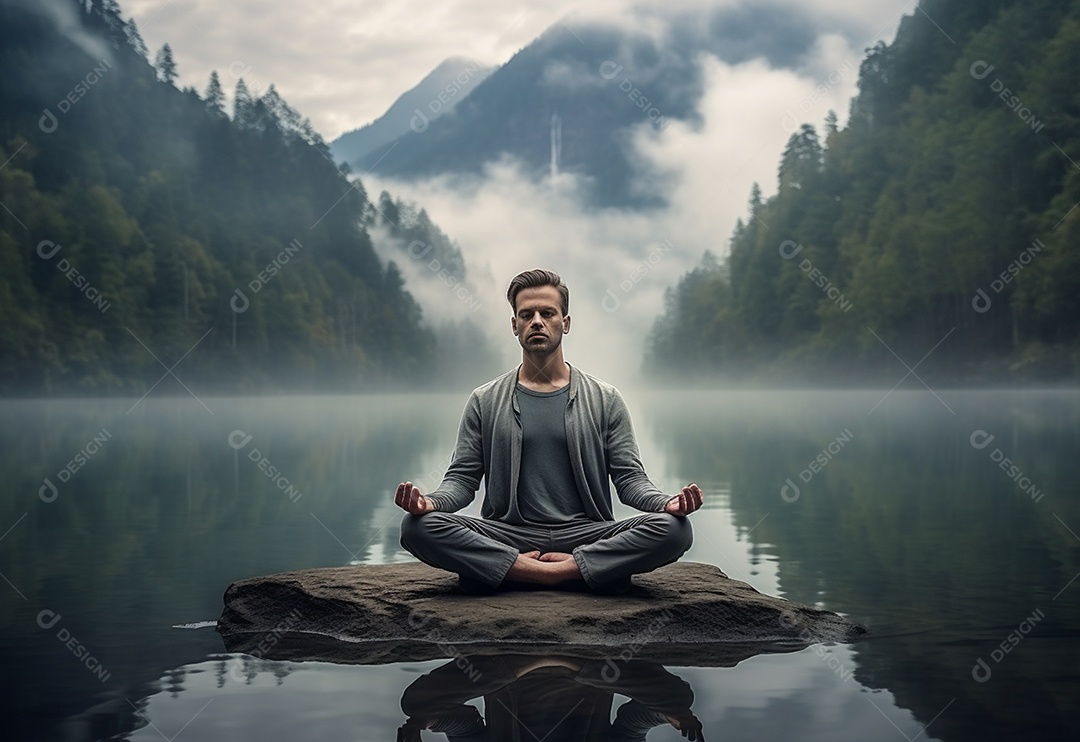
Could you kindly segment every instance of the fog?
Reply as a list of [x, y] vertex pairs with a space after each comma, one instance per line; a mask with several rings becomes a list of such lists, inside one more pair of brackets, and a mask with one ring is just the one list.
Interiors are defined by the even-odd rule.
[[[503, 353], [508, 368], [521, 353], [509, 329], [510, 308], [504, 297], [509, 280], [518, 272], [539, 267], [559, 271], [571, 290], [571, 331], [564, 341], [567, 361], [616, 384], [638, 381], [646, 337], [663, 306], [664, 292], [698, 264], [706, 250], [724, 258], [737, 218], [746, 219], [750, 187], [757, 181], [766, 197], [775, 191], [777, 167], [786, 141], [800, 123], [812, 123], [820, 130], [828, 110], [835, 110], [843, 127], [863, 53], [836, 34], [821, 35], [805, 62], [805, 72], [773, 68], [760, 58], [734, 65], [707, 54], [698, 59], [706, 84], [697, 108], [699, 124], [672, 119], [661, 129], [644, 117], [632, 136], [630, 160], [639, 164], [636, 186], [663, 195], [668, 206], [648, 211], [585, 208], [587, 183], [567, 172], [536, 182], [510, 157], [489, 165], [480, 178], [441, 177], [418, 181], [400, 181], [368, 175], [360, 176], [368, 193], [385, 190], [425, 207], [435, 223], [462, 247], [469, 282], [465, 291], [437, 275], [438, 267], [398, 246], [395, 252], [377, 238], [382, 258], [395, 257], [430, 324], [472, 318]], [[564, 132], [575, 122], [563, 119]], [[777, 244], [791, 236], [776, 235]]]

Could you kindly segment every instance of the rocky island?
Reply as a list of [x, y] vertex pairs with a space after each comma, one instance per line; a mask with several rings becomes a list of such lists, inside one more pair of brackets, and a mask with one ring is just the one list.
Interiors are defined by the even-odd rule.
[[416, 563], [309, 569], [233, 582], [224, 595], [225, 608], [217, 626], [228, 650], [276, 660], [319, 660], [350, 664], [376, 664], [490, 654], [555, 654], [594, 658], [650, 659], [670, 664], [701, 666], [730, 666], [759, 653], [795, 651], [819, 642], [847, 643], [861, 638], [867, 630], [838, 614], [763, 594], [744, 582], [727, 577], [717, 566], [685, 561], [633, 577], [633, 588], [625, 595], [603, 596], [588, 592], [539, 588], [501, 591], [485, 596], [466, 595], [459, 589], [456, 575]]

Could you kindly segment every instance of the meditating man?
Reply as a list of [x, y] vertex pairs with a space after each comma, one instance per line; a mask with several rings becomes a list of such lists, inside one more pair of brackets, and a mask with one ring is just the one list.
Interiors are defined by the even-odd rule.
[[[618, 390], [564, 362], [562, 337], [570, 331], [569, 291], [558, 274], [543, 269], [521, 273], [510, 282], [507, 298], [514, 311], [510, 326], [523, 350], [519, 367], [473, 390], [461, 420], [454, 456], [438, 489], [426, 496], [408, 480], [398, 485], [394, 502], [407, 512], [401, 523], [400, 545], [426, 564], [457, 573], [465, 592], [485, 592], [513, 583], [566, 587], [581, 586], [602, 593], [624, 593], [630, 586], [630, 577], [676, 561], [692, 544], [692, 528], [686, 516], [702, 506], [703, 491], [693, 482], [673, 496], [662, 493], [648, 478], [641, 462], [628, 411]], [[616, 522], [611, 504], [609, 476], [622, 503], [647, 513]], [[471, 503], [483, 477], [486, 492], [479, 519], [454, 513]]]

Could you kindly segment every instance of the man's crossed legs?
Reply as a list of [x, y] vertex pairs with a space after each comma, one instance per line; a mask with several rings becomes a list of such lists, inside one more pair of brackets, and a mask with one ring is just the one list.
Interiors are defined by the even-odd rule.
[[570, 554], [585, 585], [599, 592], [621, 592], [628, 588], [631, 575], [648, 572], [677, 560], [693, 544], [692, 528], [688, 519], [666, 513], [648, 513], [618, 521], [581, 521], [547, 526], [514, 524], [437, 511], [419, 515], [406, 514], [401, 521], [400, 545], [428, 565], [459, 574], [463, 588], [470, 592], [491, 591], [501, 586], [521, 555], [534, 558], [544, 554]]

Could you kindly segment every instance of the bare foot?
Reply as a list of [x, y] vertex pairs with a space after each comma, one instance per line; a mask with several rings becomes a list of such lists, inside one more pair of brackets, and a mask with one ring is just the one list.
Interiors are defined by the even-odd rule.
[[555, 552], [542, 555], [535, 551], [519, 555], [507, 573], [505, 578], [510, 580], [548, 585], [554, 585], [567, 580], [578, 580], [582, 579], [580, 571], [572, 555]]

